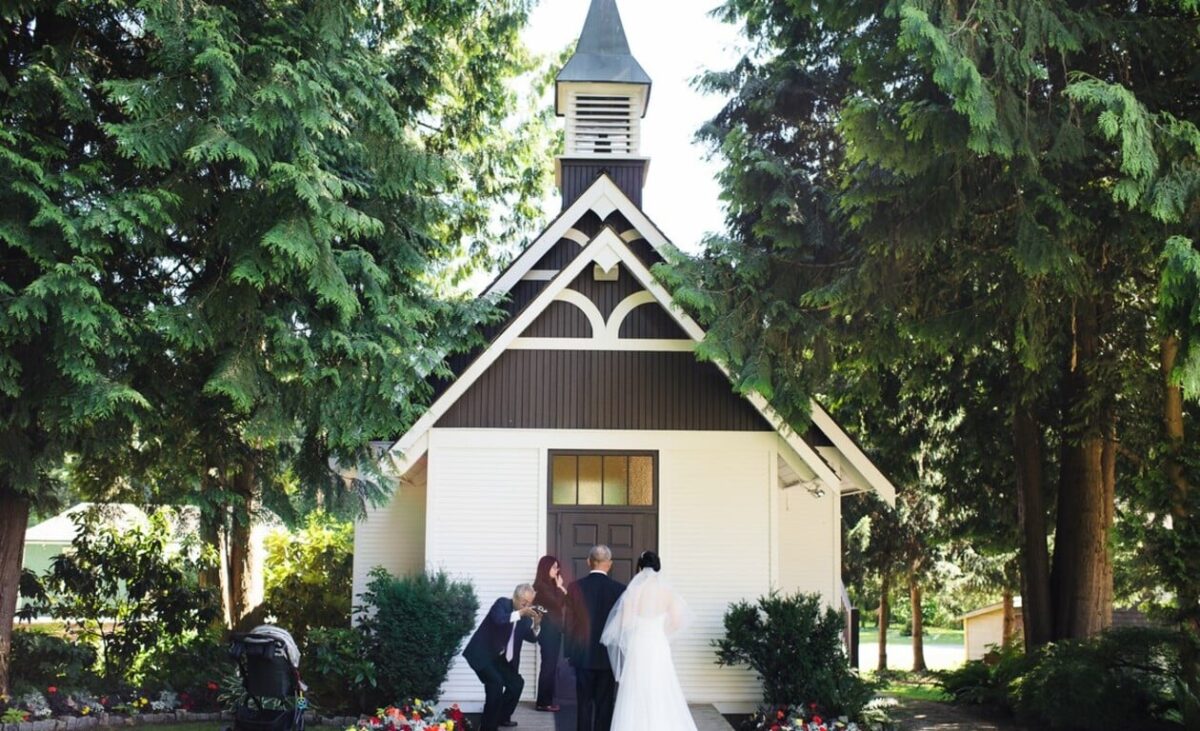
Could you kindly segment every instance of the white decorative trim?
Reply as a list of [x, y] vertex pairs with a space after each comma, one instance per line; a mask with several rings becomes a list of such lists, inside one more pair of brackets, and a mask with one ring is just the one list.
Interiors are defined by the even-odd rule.
[[522, 277], [522, 281], [548, 281], [553, 279], [557, 274], [559, 270], [544, 270], [534, 269], [529, 271]]
[[866, 484], [855, 485], [859, 492], [873, 489], [889, 504], [894, 506], [896, 490], [893, 484], [872, 462], [828, 413], [816, 399], [810, 401], [811, 417], [814, 425], [824, 433], [838, 450], [851, 469], [851, 482], [858, 482], [854, 477], [861, 477]]
[[622, 240], [628, 243], [639, 240], [643, 240], [644, 238], [640, 231], [636, 229], [629, 229], [621, 234]]
[[696, 342], [685, 339], [637, 339], [633, 338], [613, 339], [605, 337], [587, 338], [554, 338], [522, 337], [512, 341], [509, 350], [578, 350], [597, 351], [690, 352], [694, 350]]
[[608, 176], [600, 176], [589, 188], [552, 222], [539, 238], [534, 241], [486, 291], [485, 295], [506, 294], [556, 244], [563, 238], [568, 238], [584, 246], [590, 241], [585, 235], [573, 228], [586, 212], [593, 209], [593, 204], [603, 197], [619, 211], [640, 232], [658, 253], [666, 258], [666, 252], [674, 247], [665, 236]]
[[619, 206], [607, 195], [602, 195], [592, 202], [590, 208], [602, 221], [606, 220], [611, 213]]
[[619, 339], [619, 333], [624, 321], [631, 312], [640, 306], [657, 302], [653, 294], [645, 289], [628, 296], [618, 304], [610, 315], [606, 328], [606, 335], [613, 340]]
[[554, 297], [553, 301], [569, 303], [583, 312], [587, 318], [592, 328], [592, 338], [599, 337], [606, 331], [605, 321], [602, 314], [594, 302], [581, 293], [575, 290], [564, 288]]

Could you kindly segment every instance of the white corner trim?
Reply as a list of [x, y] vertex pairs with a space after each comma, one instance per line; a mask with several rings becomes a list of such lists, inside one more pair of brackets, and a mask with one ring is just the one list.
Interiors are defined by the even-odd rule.
[[644, 239], [643, 235], [636, 228], [625, 231], [621, 235], [622, 240], [628, 243]]
[[609, 318], [606, 328], [606, 334], [610, 339], [617, 340], [624, 321], [631, 312], [640, 306], [657, 302], [654, 295], [646, 289], [628, 296], [615, 307]]
[[522, 337], [514, 340], [509, 346], [509, 350], [576, 350], [599, 351], [670, 352], [693, 352], [696, 342], [688, 339], [644, 339], [626, 338], [618, 339], [606, 337], [582, 338], [548, 338]]
[[665, 259], [667, 250], [674, 248], [665, 236], [625, 194], [606, 176], [600, 176], [587, 190], [553, 221], [550, 225], [511, 265], [486, 291], [487, 295], [506, 293], [532, 269], [558, 241], [564, 238], [574, 241], [584, 247], [590, 243], [590, 238], [573, 227], [602, 197], [625, 217]]
[[583, 312], [591, 325], [593, 338], [601, 336], [607, 329], [602, 315], [595, 303], [578, 291], [564, 287], [555, 297], [553, 301], [568, 303], [574, 306]]
[[428, 450], [428, 433], [427, 431], [413, 438], [408, 444], [402, 444], [403, 439], [380, 457], [381, 465], [386, 473], [398, 479], [403, 478]]
[[558, 270], [549, 270], [531, 269], [522, 277], [522, 281], [550, 281], [558, 272]]
[[607, 194], [597, 197], [591, 204], [590, 208], [603, 222], [619, 206]]
[[856, 486], [864, 491], [868, 487], [872, 489], [890, 506], [895, 507], [896, 488], [890, 481], [872, 462], [828, 413], [815, 399], [810, 402], [812, 423], [827, 436], [850, 466], [860, 474], [868, 484]]

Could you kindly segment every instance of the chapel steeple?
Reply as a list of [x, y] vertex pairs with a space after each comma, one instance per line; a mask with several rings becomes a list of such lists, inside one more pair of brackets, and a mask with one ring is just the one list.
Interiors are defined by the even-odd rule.
[[575, 52], [556, 78], [556, 114], [566, 117], [566, 152], [556, 162], [556, 174], [565, 209], [602, 173], [607, 173], [640, 208], [649, 159], [640, 156], [641, 120], [645, 115], [651, 90], [651, 79], [631, 53], [615, 0], [592, 0]]

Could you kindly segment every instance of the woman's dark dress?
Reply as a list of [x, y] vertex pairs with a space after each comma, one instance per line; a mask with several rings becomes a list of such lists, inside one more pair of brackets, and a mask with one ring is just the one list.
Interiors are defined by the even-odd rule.
[[536, 705], [542, 707], [554, 705], [556, 673], [562, 645], [564, 617], [564, 609], [566, 594], [552, 582], [548, 584], [538, 582], [535, 586], [535, 604], [545, 608], [548, 612], [542, 619], [539, 639], [541, 663], [539, 671], [536, 699]]

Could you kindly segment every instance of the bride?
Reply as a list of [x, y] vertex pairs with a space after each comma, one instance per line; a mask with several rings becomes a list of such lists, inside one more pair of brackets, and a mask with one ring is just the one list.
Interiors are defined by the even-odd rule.
[[601, 640], [608, 650], [615, 679], [619, 685], [610, 731], [697, 731], [677, 677], [668, 642], [686, 623], [686, 607], [682, 599], [660, 579], [661, 560], [653, 551], [646, 551], [638, 558], [638, 572], [610, 613]]

